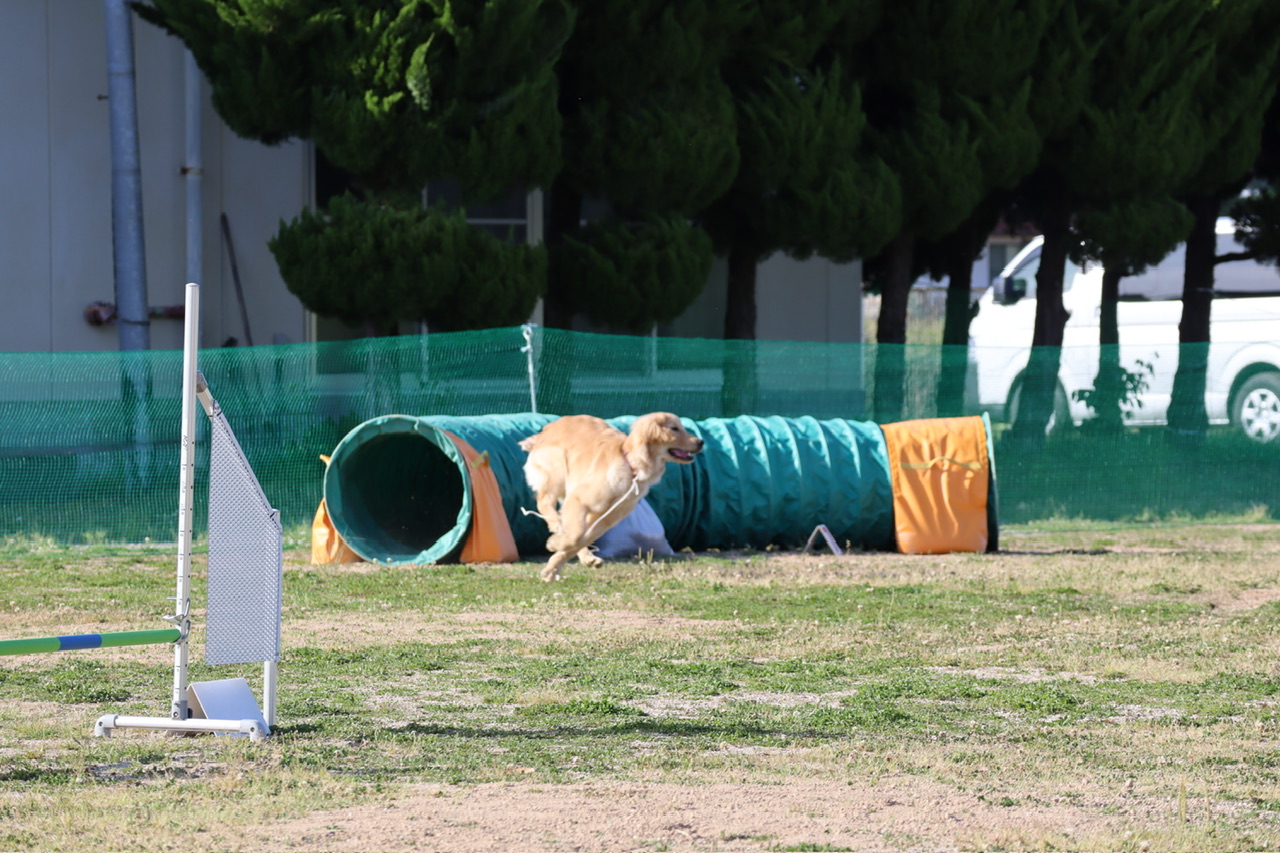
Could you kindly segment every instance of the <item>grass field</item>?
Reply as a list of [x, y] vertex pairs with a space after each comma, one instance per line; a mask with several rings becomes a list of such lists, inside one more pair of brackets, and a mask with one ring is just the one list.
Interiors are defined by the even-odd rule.
[[[555, 850], [1262, 850], [1280, 846], [1280, 661], [1280, 527], [1267, 524], [1049, 528], [1005, 527], [1000, 554], [898, 555], [713, 554], [570, 569], [563, 583], [542, 584], [534, 564], [389, 568], [307, 565], [304, 551], [287, 552], [278, 730], [269, 741], [123, 731], [108, 741], [90, 737], [101, 713], [167, 714], [172, 656], [159, 647], [0, 658], [0, 850], [502, 849]], [[22, 540], [0, 543], [0, 638], [158, 627], [170, 604], [174, 560], [171, 548], [63, 548]], [[613, 833], [590, 803], [618, 803], [637, 793], [678, 792], [690, 804], [682, 821]], [[512, 842], [536, 816], [515, 807], [552, 794], [577, 825], [543, 824], [521, 844]], [[455, 806], [487, 797], [496, 817], [440, 819], [430, 800]], [[244, 674], [196, 665], [194, 681]]]

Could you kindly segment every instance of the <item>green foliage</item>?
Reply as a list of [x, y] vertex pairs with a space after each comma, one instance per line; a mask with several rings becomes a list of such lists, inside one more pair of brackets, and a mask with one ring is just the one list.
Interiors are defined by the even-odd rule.
[[1254, 166], [1262, 152], [1263, 126], [1280, 77], [1280, 6], [1265, 0], [1233, 0], [1211, 4], [1205, 23], [1212, 30], [1215, 47], [1212, 64], [1193, 94], [1191, 108], [1208, 153], [1200, 158], [1192, 175], [1185, 183], [1183, 191], [1189, 194], [1212, 195], [1234, 194], [1240, 181]]
[[295, 136], [306, 136], [310, 120], [309, 88], [313, 85], [314, 71], [307, 59], [307, 48], [343, 14], [337, 4], [318, 5], [304, 2], [240, 2], [236, 0], [153, 0], [132, 5], [139, 16], [183, 40], [213, 88], [211, 95], [215, 109], [231, 129], [241, 136], [273, 145]]
[[966, 123], [954, 120], [945, 113], [941, 88], [928, 86], [918, 89], [905, 99], [913, 105], [895, 124], [879, 124], [873, 132], [875, 148], [898, 177], [902, 185], [905, 225], [925, 238], [938, 238], [956, 228], [983, 198], [985, 186], [977, 136]]
[[[682, 88], [687, 82], [699, 85], [718, 76], [721, 64], [735, 47], [737, 35], [747, 20], [747, 5], [737, 0], [693, 0], [674, 4], [665, 0], [576, 0], [576, 18], [573, 33], [565, 47], [560, 73], [562, 87], [585, 100], [645, 97], [657, 91]], [[565, 114], [572, 114], [577, 104], [564, 104]]]
[[554, 64], [573, 24], [573, 11], [561, 0], [490, 0], [481, 4], [448, 0], [359, 0], [250, 2], [246, 0], [159, 0], [138, 12], [184, 40], [212, 85], [214, 106], [230, 127], [243, 136], [272, 144], [291, 137], [312, 138], [331, 161], [375, 189], [421, 185], [434, 178], [455, 177], [473, 198], [493, 197], [515, 184], [548, 182], [559, 167], [559, 119]]
[[583, 195], [606, 197], [622, 210], [642, 212], [692, 214], [720, 196], [730, 184], [739, 164], [733, 100], [729, 88], [714, 78], [625, 98], [603, 98], [585, 103], [572, 118], [567, 145], [572, 154], [565, 162], [565, 176]]
[[1210, 7], [1192, 0], [1167, 0], [1154, 4], [1128, 4], [1107, 0], [1090, 3], [1094, 25], [1103, 28], [1097, 37], [1101, 45], [1093, 62], [1092, 86], [1078, 118], [1061, 138], [1061, 143], [1047, 148], [1048, 165], [1060, 173], [1078, 198], [1097, 199], [1160, 194], [1188, 177], [1204, 155], [1204, 138], [1190, 106], [1192, 93], [1200, 86], [1213, 61], [1213, 34], [1198, 24]]
[[1106, 268], [1127, 276], [1141, 274], [1147, 267], [1157, 264], [1188, 236], [1192, 223], [1192, 215], [1186, 207], [1169, 196], [1154, 198], [1122, 199], [1111, 205], [1086, 209], [1075, 219], [1074, 230], [1080, 241], [1072, 246], [1071, 259], [1078, 264], [1096, 260]]
[[703, 230], [678, 217], [652, 217], [637, 225], [611, 219], [587, 225], [578, 235], [567, 236], [555, 250], [563, 286], [582, 312], [594, 321], [613, 324], [636, 331], [648, 331], [654, 323], [668, 322], [681, 314], [702, 290], [709, 276], [713, 259], [710, 238]]
[[962, 101], [960, 106], [966, 123], [977, 139], [977, 155], [982, 167], [988, 195], [996, 191], [1013, 189], [1037, 164], [1042, 148], [1041, 130], [1035, 123], [1031, 102], [1033, 87], [1029, 77], [1020, 87], [1009, 92], [999, 92], [986, 97]]
[[1035, 92], [1028, 79], [1042, 58], [1042, 45], [1061, 2], [958, 2], [942, 4], [913, 0], [892, 6], [865, 50], [857, 58], [857, 72], [863, 83], [875, 147], [902, 182], [904, 226], [924, 239], [937, 240], [957, 227], [993, 189], [1011, 187], [1033, 167], [1039, 154], [1040, 131], [1030, 113]]
[[803, 0], [755, 0], [748, 8], [750, 12], [743, 25], [738, 44], [728, 63], [730, 74], [752, 76], [754, 68], [778, 64], [807, 68], [855, 50], [874, 30], [884, 12], [881, 0]]
[[[601, 198], [623, 215], [689, 216], [711, 203], [728, 188], [739, 165], [733, 96], [722, 77], [722, 66], [743, 23], [745, 6], [733, 0], [711, 0], [674, 4], [658, 0], [593, 0], [577, 4], [576, 26], [558, 70], [562, 94], [565, 163], [559, 192]], [[575, 230], [580, 217], [573, 216], [552, 222], [551, 242], [560, 238], [554, 229]]]
[[[1259, 157], [1263, 124], [1280, 75], [1280, 6], [1267, 0], [1125, 2], [1121, 0], [900, 0], [690, 0], [225, 0], [151, 0], [134, 4], [139, 16], [184, 40], [210, 82], [215, 109], [236, 133], [271, 144], [292, 138], [310, 139], [370, 197], [383, 201], [437, 179], [457, 180], [466, 200], [484, 200], [523, 186], [553, 186], [607, 203], [624, 216], [700, 216], [720, 251], [761, 258], [777, 250], [841, 260], [878, 253], [898, 231], [960, 253], [972, 241], [945, 238], [989, 217], [977, 207], [1022, 184], [1024, 208], [1047, 230], [1076, 212], [1094, 219], [1082, 226], [1115, 260], [1131, 253], [1135, 264], [1155, 251], [1151, 234], [1134, 244], [1102, 210], [1173, 196], [1216, 196], [1235, 186]], [[397, 276], [387, 292], [307, 286], [316, 305], [340, 306], [344, 316], [394, 318], [408, 299], [426, 299]], [[506, 301], [506, 285], [437, 317], [441, 328], [470, 328]], [[521, 278], [510, 257], [479, 252], [467, 263], [475, 283]], [[550, 243], [583, 219], [570, 212], [549, 222]], [[350, 293], [369, 294], [370, 306], [353, 309]], [[403, 242], [395, 233], [377, 238], [388, 246]]]
[[738, 142], [743, 158], [733, 187], [700, 216], [722, 251], [746, 246], [758, 260], [779, 249], [801, 258], [815, 253], [841, 262], [877, 249], [898, 227], [901, 199], [898, 180], [881, 159], [871, 154], [866, 143], [867, 121], [859, 88], [836, 62], [829, 70], [808, 72], [780, 64], [756, 70], [761, 76], [737, 92]]
[[[1150, 385], [1149, 377], [1154, 374], [1154, 367], [1152, 363], [1137, 359], [1134, 364], [1139, 370], [1131, 371], [1117, 363], [1113, 368], [1114, 376], [1104, 376], [1101, 370], [1093, 388], [1079, 389], [1073, 392], [1073, 398], [1084, 403], [1097, 415], [1101, 414], [1104, 407], [1119, 407], [1119, 413], [1125, 417], [1132, 417], [1134, 409], [1142, 406], [1140, 396]], [[1088, 429], [1094, 421], [1090, 420], [1083, 424], [1082, 429]]]
[[1272, 186], [1268, 185], [1258, 189], [1248, 197], [1237, 202], [1233, 210], [1237, 239], [1260, 260], [1273, 264], [1280, 264], [1280, 196]]
[[304, 210], [296, 220], [282, 226], [269, 244], [288, 287], [313, 312], [354, 322], [367, 322], [382, 326], [399, 321], [423, 320], [443, 331], [518, 324], [529, 315], [545, 284], [545, 249], [507, 243], [467, 224], [463, 213], [449, 213], [437, 208], [376, 206], [346, 195], [335, 198], [324, 211]]

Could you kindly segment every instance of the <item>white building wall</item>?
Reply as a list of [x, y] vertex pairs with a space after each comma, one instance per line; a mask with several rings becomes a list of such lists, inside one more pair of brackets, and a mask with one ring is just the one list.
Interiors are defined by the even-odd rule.
[[49, 206], [51, 149], [49, 111], [50, 90], [48, 69], [49, 57], [45, 3], [38, 0], [12, 0], [0, 7], [0, 115], [6, 117], [0, 123], [0, 350], [48, 349], [52, 339], [48, 287], [51, 269], [51, 226]]
[[863, 338], [861, 262], [838, 264], [818, 257], [800, 261], [777, 252], [759, 265], [757, 283], [757, 339], [780, 341], [860, 342]]
[[[776, 252], [758, 265], [756, 290], [757, 304], [756, 340], [768, 341], [861, 342], [863, 325], [862, 274], [861, 261], [841, 265], [818, 257], [800, 261]], [[660, 329], [662, 335], [717, 339], [724, 336], [724, 317], [727, 288], [727, 263], [721, 258], [714, 263], [707, 286], [683, 315]]]
[[[104, 15], [101, 0], [2, 0], [0, 8], [0, 188], [0, 351], [89, 351], [118, 349], [116, 326], [92, 327], [84, 320], [84, 308], [93, 301], [114, 302], [111, 220], [111, 164]], [[305, 341], [305, 311], [283, 285], [266, 244], [281, 220], [294, 218], [311, 197], [310, 146], [296, 143], [272, 148], [234, 137], [213, 111], [203, 94], [203, 218], [202, 345], [216, 346], [233, 336], [246, 342], [218, 217], [224, 210], [229, 215], [254, 342]], [[148, 295], [152, 307], [182, 305], [185, 280], [185, 177], [184, 49], [180, 42], [148, 24], [134, 20], [134, 35]], [[181, 321], [153, 318], [150, 335], [153, 350], [181, 347]]]
[[[102, 0], [0, 0], [0, 273], [0, 351], [109, 351], [119, 348], [116, 325], [93, 327], [84, 320], [84, 308], [94, 301], [115, 302], [111, 224], [111, 164], [104, 15]], [[240, 139], [227, 129], [210, 105], [206, 85], [202, 95], [202, 346], [220, 346], [230, 338], [261, 345], [309, 340], [307, 312], [283, 284], [267, 245], [282, 220], [291, 220], [313, 199], [314, 170], [311, 144], [297, 142], [271, 147]], [[186, 275], [184, 46], [160, 30], [135, 18], [134, 33], [148, 295], [152, 308], [182, 305]], [[778, 254], [760, 269], [757, 338], [764, 340], [860, 341], [859, 267], [814, 260], [799, 263]], [[724, 265], [718, 262], [706, 290], [685, 315], [663, 329], [663, 334], [715, 338], [723, 336]], [[219, 216], [228, 215], [251, 333], [246, 335]], [[150, 321], [152, 349], [180, 348], [181, 322], [157, 318]]]

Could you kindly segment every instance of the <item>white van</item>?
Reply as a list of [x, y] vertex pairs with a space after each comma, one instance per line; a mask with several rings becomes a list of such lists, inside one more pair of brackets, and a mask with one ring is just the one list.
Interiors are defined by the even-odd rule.
[[[1251, 261], [1231, 261], [1216, 266], [1205, 404], [1210, 424], [1233, 424], [1253, 441], [1280, 443], [1280, 269]], [[1033, 334], [1036, 306], [1035, 289], [1043, 239], [1038, 237], [1017, 254], [980, 298], [978, 312], [970, 327], [968, 399], [995, 419], [1012, 421]], [[1164, 425], [1178, 361], [1184, 250], [1182, 246], [1144, 274], [1122, 279], [1117, 309], [1121, 366], [1145, 379], [1145, 388], [1123, 406], [1127, 425]], [[1077, 425], [1094, 414], [1075, 392], [1093, 387], [1098, 368], [1102, 267], [1096, 264], [1082, 268], [1068, 262], [1064, 277], [1064, 303], [1068, 313], [1052, 429], [1069, 421]], [[1218, 221], [1218, 254], [1241, 251], [1230, 218]]]

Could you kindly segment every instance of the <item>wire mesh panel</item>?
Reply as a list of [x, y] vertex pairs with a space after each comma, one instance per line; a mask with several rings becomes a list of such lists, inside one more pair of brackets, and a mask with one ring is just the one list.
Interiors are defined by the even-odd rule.
[[216, 408], [211, 415], [208, 588], [206, 643], [206, 663], [221, 664], [279, 661], [280, 654], [280, 616], [282, 589], [282, 531], [278, 512], [271, 507], [222, 412]]

